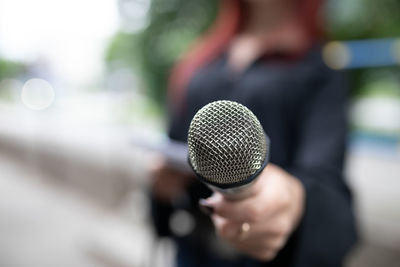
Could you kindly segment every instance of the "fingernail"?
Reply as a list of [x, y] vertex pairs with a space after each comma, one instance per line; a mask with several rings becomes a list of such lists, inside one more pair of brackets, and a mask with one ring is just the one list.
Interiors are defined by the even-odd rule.
[[207, 215], [209, 215], [213, 214], [214, 210], [214, 208], [210, 205], [208, 203], [205, 199], [200, 199], [199, 202], [199, 207], [202, 212]]

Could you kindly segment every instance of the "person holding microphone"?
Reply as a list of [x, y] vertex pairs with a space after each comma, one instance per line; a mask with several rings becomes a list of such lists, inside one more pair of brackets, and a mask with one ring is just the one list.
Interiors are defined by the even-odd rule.
[[[153, 217], [156, 230], [161, 235], [172, 236], [177, 242], [177, 266], [294, 266], [298, 267], [341, 266], [346, 255], [356, 239], [356, 233], [350, 192], [342, 175], [346, 137], [346, 107], [348, 88], [344, 75], [325, 66], [321, 58], [322, 35], [319, 19], [321, 0], [221, 0], [220, 10], [213, 28], [195, 44], [175, 67], [171, 73], [169, 96], [171, 115], [169, 135], [174, 140], [186, 142], [190, 122], [198, 110], [208, 103], [218, 100], [232, 100], [247, 106], [256, 116], [271, 140], [270, 161], [258, 176], [251, 195], [239, 200], [228, 200], [221, 193], [213, 192], [194, 178], [194, 174], [182, 172], [168, 165], [161, 157], [152, 168], [153, 179], [151, 196]], [[168, 225], [174, 210], [183, 208], [195, 218], [195, 229], [188, 236], [174, 236]], [[222, 240], [236, 250], [228, 252], [217, 240]], [[218, 239], [212, 238], [215, 230]]]

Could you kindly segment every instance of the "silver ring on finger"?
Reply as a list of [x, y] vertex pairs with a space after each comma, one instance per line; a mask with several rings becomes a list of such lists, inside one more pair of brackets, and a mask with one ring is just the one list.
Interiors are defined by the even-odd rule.
[[248, 236], [250, 232], [251, 228], [250, 224], [247, 222], [245, 222], [241, 224], [239, 231], [239, 240], [243, 241], [243, 240], [247, 239]]

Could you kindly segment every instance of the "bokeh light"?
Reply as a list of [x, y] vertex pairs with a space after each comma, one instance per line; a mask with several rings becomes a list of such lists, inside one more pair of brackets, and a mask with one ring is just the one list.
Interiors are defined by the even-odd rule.
[[330, 42], [325, 45], [322, 52], [323, 57], [325, 64], [329, 67], [333, 69], [343, 69], [349, 64], [351, 55], [347, 47], [344, 43], [335, 41], [336, 42]]
[[21, 99], [23, 104], [30, 109], [35, 110], [41, 110], [45, 109], [51, 105], [54, 101], [55, 97], [55, 93], [53, 88], [51, 84], [45, 80], [36, 78], [29, 80], [24, 84], [21, 95]]
[[170, 219], [169, 224], [171, 230], [175, 235], [180, 236], [185, 236], [190, 234], [193, 230], [195, 226], [195, 222], [193, 216], [188, 212], [184, 210], [179, 210], [172, 214], [172, 215]]

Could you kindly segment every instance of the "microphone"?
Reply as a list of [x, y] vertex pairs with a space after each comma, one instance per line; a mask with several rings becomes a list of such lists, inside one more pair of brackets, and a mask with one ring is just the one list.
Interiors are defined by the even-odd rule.
[[197, 112], [191, 121], [188, 134], [188, 160], [192, 169], [198, 178], [212, 189], [221, 192], [225, 198], [232, 200], [243, 199], [252, 193], [252, 185], [269, 161], [270, 141], [257, 118], [248, 108], [243, 105], [232, 101], [222, 100], [210, 103], [206, 105]]

